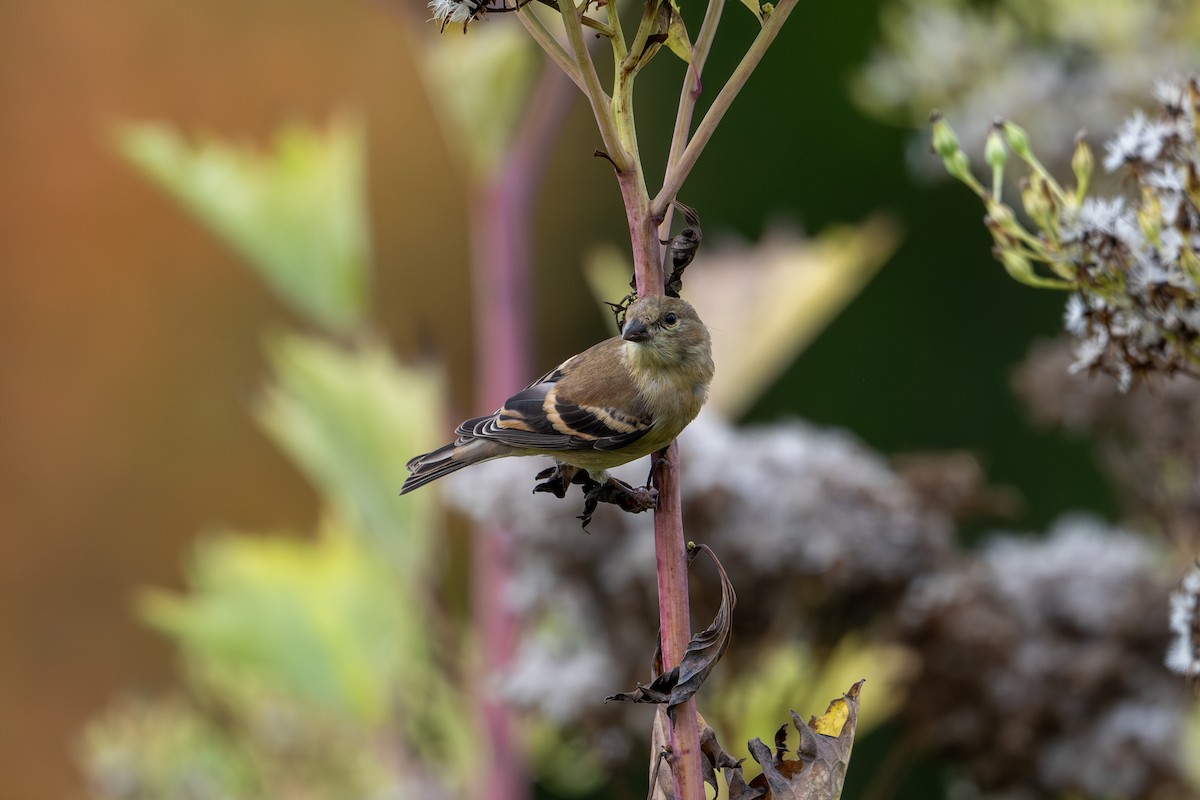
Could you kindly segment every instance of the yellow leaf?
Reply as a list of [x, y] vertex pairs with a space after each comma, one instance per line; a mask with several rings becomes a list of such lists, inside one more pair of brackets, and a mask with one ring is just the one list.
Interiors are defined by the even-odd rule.
[[667, 32], [666, 46], [685, 63], [691, 64], [692, 45], [685, 25], [676, 3], [672, 0], [671, 4], [672, 10]]
[[842, 730], [849, 717], [849, 706], [843, 697], [831, 702], [823, 716], [810, 720], [809, 727], [816, 733], [835, 737], [840, 736]]

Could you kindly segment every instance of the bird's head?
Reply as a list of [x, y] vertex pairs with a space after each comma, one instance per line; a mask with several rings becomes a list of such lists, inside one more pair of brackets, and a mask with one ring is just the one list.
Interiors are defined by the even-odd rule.
[[711, 343], [708, 331], [692, 306], [682, 299], [662, 296], [640, 298], [628, 308], [622, 338], [627, 342], [626, 351], [635, 365], [654, 363], [674, 366], [689, 371], [712, 373]]

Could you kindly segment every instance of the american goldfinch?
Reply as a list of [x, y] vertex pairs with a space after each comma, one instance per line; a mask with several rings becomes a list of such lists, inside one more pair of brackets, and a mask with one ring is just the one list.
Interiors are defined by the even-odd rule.
[[[583, 483], [586, 487], [613, 482], [605, 471], [666, 447], [695, 417], [706, 400], [714, 370], [709, 332], [690, 304], [677, 297], [646, 297], [630, 305], [621, 335], [601, 342], [567, 360], [512, 397], [493, 414], [464, 421], [456, 428], [457, 440], [430, 453], [415, 457], [406, 464], [410, 473], [399, 494], [403, 494], [472, 464], [506, 456], [551, 456], [558, 466], [537, 477], [555, 476], [552, 481], [537, 488], [563, 496], [569, 483]], [[604, 496], [605, 501], [618, 502], [629, 510], [645, 510]], [[594, 509], [596, 493], [588, 492], [589, 505]], [[587, 481], [577, 473], [587, 471]]]

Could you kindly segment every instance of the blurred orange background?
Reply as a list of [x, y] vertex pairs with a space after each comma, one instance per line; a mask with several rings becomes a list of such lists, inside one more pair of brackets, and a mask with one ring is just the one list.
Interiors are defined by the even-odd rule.
[[[176, 585], [189, 539], [209, 526], [304, 530], [311, 525], [315, 500], [299, 476], [261, 435], [245, 412], [262, 370], [259, 352], [264, 332], [285, 323], [285, 313], [219, 243], [115, 155], [108, 136], [119, 121], [162, 120], [193, 130], [264, 142], [279, 124], [296, 118], [321, 124], [340, 108], [361, 112], [369, 135], [371, 200], [382, 319], [399, 348], [409, 352], [431, 336], [456, 363], [466, 363], [470, 333], [454, 310], [456, 297], [467, 297], [466, 242], [459, 225], [466, 203], [411, 62], [397, 9], [373, 3], [287, 0], [88, 4], [0, 0], [0, 759], [0, 797], [38, 800], [82, 794], [72, 749], [82, 723], [121, 691], [154, 692], [169, 686], [173, 659], [162, 641], [133, 618], [131, 598], [140, 585]], [[549, 284], [582, 280], [572, 271], [559, 271]], [[545, 231], [552, 241], [572, 235], [569, 226]]]

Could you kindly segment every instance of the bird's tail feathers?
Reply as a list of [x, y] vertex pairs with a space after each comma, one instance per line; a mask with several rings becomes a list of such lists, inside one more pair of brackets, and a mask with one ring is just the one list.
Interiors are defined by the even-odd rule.
[[426, 454], [418, 456], [409, 461], [406, 466], [410, 473], [398, 494], [402, 495], [461, 469], [509, 453], [510, 449], [498, 443], [476, 439], [460, 440]]

